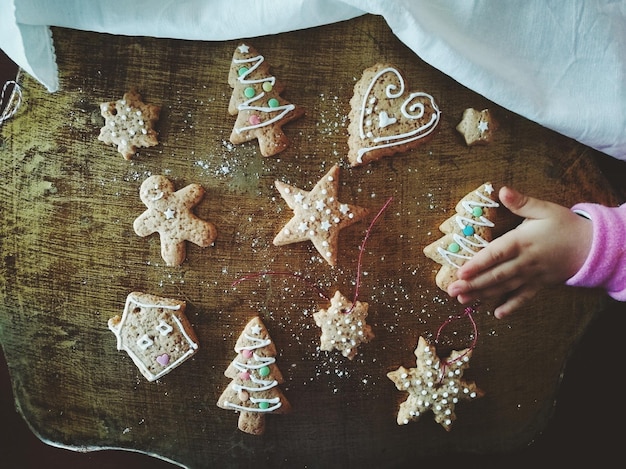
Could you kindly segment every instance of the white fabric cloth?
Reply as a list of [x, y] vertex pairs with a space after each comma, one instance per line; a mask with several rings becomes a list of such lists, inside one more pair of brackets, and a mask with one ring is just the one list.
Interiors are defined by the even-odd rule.
[[626, 159], [626, 0], [276, 0], [0, 0], [0, 47], [23, 69], [39, 81], [51, 92], [58, 90], [58, 73], [49, 25], [106, 33], [200, 40], [226, 40], [285, 32], [328, 24], [370, 13], [383, 16], [395, 35], [425, 61], [466, 86], [501, 106], [540, 124], [617, 158]]

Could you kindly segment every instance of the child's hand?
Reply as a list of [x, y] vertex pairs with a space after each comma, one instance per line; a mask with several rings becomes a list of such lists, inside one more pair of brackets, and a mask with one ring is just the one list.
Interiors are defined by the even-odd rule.
[[593, 229], [591, 221], [576, 214], [567, 208], [553, 203], [526, 196], [510, 188], [502, 187], [499, 193], [499, 197], [504, 206], [525, 220], [516, 228], [494, 240], [456, 271], [458, 279], [448, 287], [448, 293], [461, 303], [466, 304], [476, 300], [505, 296], [504, 302], [494, 310], [495, 317], [501, 318], [513, 312], [530, 299], [544, 286], [563, 283], [577, 272], [585, 261], [590, 249]]

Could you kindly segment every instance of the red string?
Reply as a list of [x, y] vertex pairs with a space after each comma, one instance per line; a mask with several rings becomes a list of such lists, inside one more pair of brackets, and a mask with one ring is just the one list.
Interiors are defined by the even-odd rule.
[[374, 225], [382, 215], [392, 201], [393, 197], [389, 197], [385, 203], [371, 222], [367, 230], [359, 250], [359, 254], [357, 264], [357, 271], [355, 285], [355, 292], [353, 301], [351, 306], [346, 312], [347, 315], [349, 313], [355, 308], [358, 297], [361, 280], [362, 268], [362, 258], [364, 251], [365, 245], [370, 235], [372, 229]]
[[[478, 332], [477, 325], [474, 319], [472, 314], [477, 311], [472, 307], [466, 307], [463, 313], [459, 315], [453, 316], [448, 317], [442, 324], [439, 328], [436, 335], [435, 342], [438, 342], [441, 333], [444, 328], [448, 325], [454, 321], [462, 319], [467, 316], [473, 327], [474, 334], [473, 340], [470, 346], [466, 349], [464, 353], [456, 357], [455, 361], [462, 358], [475, 348], [477, 342], [478, 336]], [[443, 365], [441, 373], [440, 380], [442, 380], [445, 373], [445, 368], [452, 363], [447, 360], [443, 360]]]
[[[355, 291], [353, 303], [349, 309], [345, 311], [346, 314], [350, 313], [355, 307], [357, 300], [361, 281], [362, 265], [362, 258], [365, 245], [370, 235], [372, 228], [392, 201], [393, 197], [390, 197], [381, 208], [370, 224], [360, 247], [357, 265], [357, 272], [355, 284]], [[302, 275], [296, 272], [276, 271], [265, 271], [261, 272], [248, 274], [234, 281], [231, 285], [233, 287], [237, 285], [243, 281], [261, 277], [268, 275], [285, 276], [289, 276], [297, 278], [303, 281], [308, 285], [316, 290], [319, 296], [325, 300], [330, 301], [330, 298], [316, 285], [309, 281]]]

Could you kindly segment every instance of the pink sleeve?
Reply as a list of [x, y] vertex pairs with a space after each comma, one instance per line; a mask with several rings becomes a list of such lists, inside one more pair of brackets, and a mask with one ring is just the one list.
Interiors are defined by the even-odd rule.
[[591, 248], [586, 261], [577, 273], [566, 281], [566, 285], [584, 287], [596, 287], [603, 288], [613, 298], [620, 301], [626, 301], [626, 204], [616, 207], [608, 207], [596, 204], [584, 203], [573, 206], [572, 210], [590, 219], [593, 224], [593, 235]]

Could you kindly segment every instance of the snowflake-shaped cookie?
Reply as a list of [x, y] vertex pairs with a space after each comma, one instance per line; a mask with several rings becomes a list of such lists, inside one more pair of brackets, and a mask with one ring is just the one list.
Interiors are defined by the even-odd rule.
[[358, 301], [354, 304], [338, 291], [336, 291], [327, 310], [323, 309], [313, 314], [315, 322], [322, 330], [320, 341], [320, 349], [324, 351], [338, 350], [349, 359], [353, 359], [360, 344], [368, 342], [375, 337], [370, 327], [365, 320], [368, 314], [368, 303]]
[[334, 165], [326, 175], [319, 181], [311, 191], [306, 191], [279, 181], [275, 181], [275, 185], [283, 199], [294, 212], [293, 216], [289, 221], [274, 238], [273, 244], [278, 246], [310, 240], [323, 258], [332, 266], [337, 265], [338, 237], [340, 231], [365, 217], [369, 211], [365, 208], [339, 202], [337, 196], [339, 181], [339, 165]]
[[100, 104], [101, 115], [105, 118], [105, 124], [101, 129], [98, 139], [104, 143], [117, 146], [118, 151], [126, 160], [130, 160], [139, 147], [150, 147], [158, 144], [158, 134], [153, 128], [160, 116], [160, 106], [145, 104], [137, 91], [133, 89], [126, 93], [121, 100]]
[[460, 400], [472, 400], [485, 395], [474, 383], [462, 379], [464, 370], [469, 367], [469, 362], [472, 352], [470, 348], [459, 351], [452, 351], [450, 355], [445, 361], [441, 361], [436, 353], [435, 347], [429, 345], [423, 337], [419, 337], [418, 345], [415, 351], [417, 367], [408, 369], [401, 366], [396, 370], [386, 374], [395, 384], [398, 390], [410, 393], [408, 397], [400, 406], [397, 417], [397, 424], [403, 425], [413, 421], [417, 421], [424, 412], [432, 411], [436, 422], [442, 425], [446, 431], [450, 431], [453, 423], [456, 418], [455, 407]]

